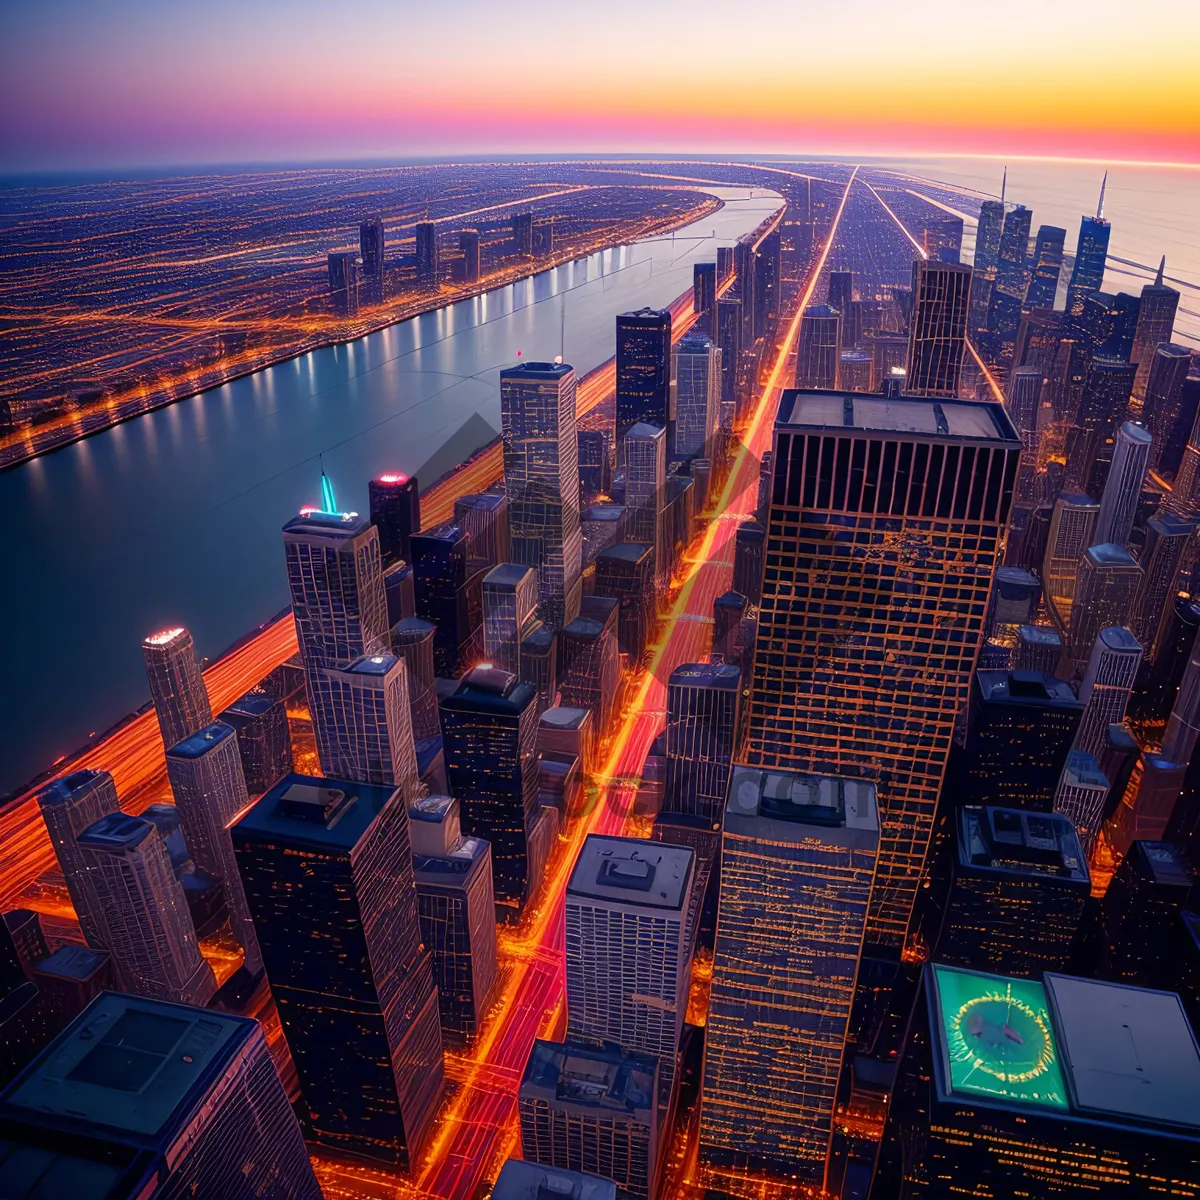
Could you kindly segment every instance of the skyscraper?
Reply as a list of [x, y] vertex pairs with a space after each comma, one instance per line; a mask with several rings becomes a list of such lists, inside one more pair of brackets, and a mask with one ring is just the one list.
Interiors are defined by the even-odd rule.
[[999, 247], [995, 290], [1001, 294], [1023, 302], [1028, 289], [1030, 277], [1029, 254], [1029, 239], [1032, 211], [1022, 205], [1018, 205], [1006, 212]]
[[1123, 723], [1130, 694], [1136, 680], [1143, 656], [1143, 647], [1129, 629], [1118, 626], [1101, 628], [1094, 644], [1079, 692], [1079, 699], [1085, 707], [1072, 748], [1099, 758], [1106, 746], [1109, 726]]
[[228, 828], [249, 803], [236, 732], [228, 725], [215, 722], [167, 750], [167, 771], [187, 846], [195, 865], [212, 875], [222, 886], [228, 908], [232, 933], [244, 952], [246, 968], [254, 975], [262, 971], [262, 959], [238, 869]]
[[1163, 280], [1165, 257], [1159, 268], [1154, 283], [1143, 286], [1130, 359], [1138, 365], [1133, 392], [1136, 399], [1144, 400], [1156, 349], [1160, 344], [1172, 342], [1174, 322], [1180, 296], [1178, 291], [1164, 284]]
[[466, 835], [485, 838], [491, 844], [495, 895], [499, 905], [518, 913], [539, 883], [553, 832], [542, 825], [543, 817], [537, 802], [538, 787], [536, 748], [538, 712], [535, 687], [498, 668], [478, 667], [468, 671], [453, 694], [442, 699], [440, 706], [448, 777], [452, 794], [461, 799], [461, 825]]
[[1155, 348], [1150, 370], [1147, 378], [1143, 408], [1144, 422], [1154, 439], [1150, 468], [1176, 469], [1179, 459], [1172, 453], [1169, 464], [1166, 456], [1171, 445], [1180, 447], [1177, 452], [1181, 458], [1181, 445], [1186, 442], [1196, 415], [1195, 411], [1189, 412], [1182, 405], [1184, 384], [1192, 363], [1191, 348], [1165, 342]]
[[196, 662], [191, 636], [185, 628], [173, 628], [146, 637], [142, 644], [143, 655], [164, 747], [169, 747], [213, 721], [206, 685]]
[[232, 727], [237, 735], [237, 744], [247, 791], [252, 794], [261, 794], [292, 769], [292, 752], [285, 700], [257, 693], [247, 693], [219, 714], [218, 721]]
[[1117, 431], [1127, 414], [1136, 369], [1134, 365], [1120, 360], [1098, 355], [1088, 365], [1078, 409], [1067, 442], [1067, 481], [1071, 487], [1087, 491], [1097, 470], [1097, 464], [1105, 456], [1111, 464], [1111, 446]]
[[1183, 518], [1165, 508], [1147, 521], [1145, 542], [1138, 558], [1144, 573], [1134, 610], [1132, 629], [1148, 652], [1153, 644], [1158, 628], [1178, 589], [1176, 581], [1184, 555], [1196, 532], [1196, 522]]
[[716, 1163], [774, 1169], [821, 1187], [824, 1181], [834, 1107], [879, 848], [880, 829], [874, 787], [866, 781], [737, 767], [731, 779], [721, 841], [721, 899], [706, 1036], [699, 1138], [701, 1155]]
[[960, 258], [964, 225], [962, 218], [946, 215], [927, 218], [923, 234], [923, 249], [926, 258], [931, 260], [958, 263]]
[[690, 848], [638, 839], [588, 834], [567, 883], [565, 899], [567, 1015], [567, 1034], [611, 1041], [627, 1052], [654, 1055], [658, 1060], [659, 1103], [668, 1104], [675, 1083], [678, 1049], [689, 989], [691, 949], [688, 922], [696, 855]]
[[[571, 1037], [565, 1042], [535, 1040], [517, 1096], [524, 1161], [606, 1176], [617, 1184], [619, 1200], [652, 1200], [655, 1194], [659, 1163], [658, 1145], [657, 1060], [653, 1055], [623, 1052], [618, 1046]], [[561, 1193], [547, 1189], [546, 1196], [557, 1196]]]
[[479, 652], [482, 620], [482, 572], [471, 575], [469, 565], [470, 538], [460, 526], [452, 522], [447, 522], [414, 534], [410, 540], [414, 572], [414, 594], [417, 616], [435, 625], [434, 647], [435, 665], [438, 675], [447, 678], [457, 677], [461, 669], [475, 660]]
[[1075, 259], [1067, 291], [1066, 312], [1074, 316], [1080, 309], [1084, 298], [1101, 290], [1105, 271], [1107, 251], [1111, 230], [1109, 223], [1102, 215], [1102, 199], [1096, 217], [1082, 216]]
[[440, 268], [436, 225], [432, 222], [417, 222], [414, 230], [415, 236], [416, 278], [421, 283], [436, 285], [440, 277]]
[[620, 652], [627, 655], [631, 664], [640, 663], [656, 619], [656, 598], [653, 547], [643, 543], [621, 542], [601, 552], [596, 559], [594, 590], [596, 596], [612, 598], [618, 600], [618, 643]]
[[711, 263], [695, 263], [693, 269], [693, 311], [698, 316], [694, 328], [714, 338], [716, 333], [715, 322], [717, 295], [717, 271], [715, 262]]
[[530, 363], [501, 371], [501, 403], [503, 423], [504, 470], [514, 562], [533, 567], [538, 573], [540, 616], [557, 629], [573, 619], [579, 610], [582, 545], [579, 505], [578, 448], [576, 430], [576, 376], [568, 364]]
[[1025, 306], [1030, 309], [1054, 307], [1064, 253], [1066, 229], [1044, 225], [1039, 228], [1036, 239], [1031, 276], [1025, 299]]
[[965, 347], [972, 269], [965, 265], [917, 259], [912, 266], [913, 311], [911, 320], [905, 391], [915, 395], [956, 397]]
[[736, 404], [738, 396], [738, 383], [740, 375], [742, 351], [740, 310], [741, 302], [738, 297], [726, 295], [719, 299], [717, 305], [717, 342], [721, 355], [721, 430], [727, 434], [732, 430]]
[[342, 314], [357, 312], [359, 288], [359, 263], [358, 256], [352, 252], [334, 252], [327, 255], [327, 275], [329, 288], [334, 306]]
[[413, 794], [418, 778], [405, 660], [389, 653], [364, 656], [343, 669], [317, 667], [308, 671], [308, 688], [319, 759], [326, 777], [402, 787], [407, 798]]
[[1080, 842], [1072, 822], [1062, 815], [967, 805], [957, 810], [950, 890], [934, 958], [946, 965], [999, 972], [1014, 976], [1040, 978], [1044, 972], [1067, 968], [1090, 889], [1090, 879]]
[[38, 794], [38, 803], [83, 935], [89, 946], [106, 950], [105, 927], [100, 916], [100, 905], [88, 867], [88, 860], [78, 846], [78, 837], [90, 826], [106, 815], [120, 811], [112, 776], [106, 771], [82, 769], [55, 780]]
[[511, 219], [513, 252], [518, 255], [531, 256], [533, 252], [533, 215], [531, 211], [519, 211], [513, 213]]
[[377, 530], [369, 521], [353, 513], [313, 512], [294, 518], [284, 526], [283, 535], [289, 585], [302, 661], [307, 672], [317, 667], [346, 667], [365, 655], [386, 654], [388, 647], [387, 613]]
[[1098, 833], [1111, 783], [1101, 769], [1095, 756], [1079, 751], [1072, 751], [1068, 756], [1054, 799], [1054, 811], [1070, 819], [1077, 833], [1085, 857], [1089, 856]]
[[616, 1185], [611, 1179], [509, 1158], [504, 1163], [491, 1193], [491, 1200], [543, 1200], [548, 1196], [563, 1200], [617, 1200]]
[[479, 230], [471, 228], [465, 228], [459, 232], [459, 248], [463, 258], [463, 281], [468, 284], [478, 283], [481, 276], [480, 241]]
[[1152, 441], [1150, 433], [1144, 428], [1131, 422], [1125, 422], [1117, 433], [1111, 466], [1102, 496], [1095, 529], [1092, 536], [1095, 544], [1110, 542], [1122, 546], [1128, 542], [1147, 470]]
[[384, 274], [385, 254], [385, 233], [382, 218], [377, 214], [363, 220], [359, 227], [360, 247], [363, 275], [367, 277], [380, 277]]
[[120, 812], [110, 812], [78, 834], [77, 847], [99, 910], [92, 914], [101, 931], [98, 948], [108, 950], [121, 989], [142, 997], [205, 1006], [217, 989], [212, 969], [201, 955], [184, 893], [173, 872], [165, 846], [152, 823]]
[[585, 598], [580, 616], [562, 630], [559, 643], [558, 682], [563, 705], [591, 709], [597, 729], [605, 729], [618, 695], [620, 683], [619, 648], [619, 601], [611, 597], [595, 595]]
[[412, 534], [420, 529], [420, 504], [417, 479], [401, 473], [384, 473], [369, 482], [370, 521], [377, 528], [381, 558], [386, 566], [399, 560], [411, 562], [410, 539]]
[[520, 675], [520, 645], [523, 638], [532, 628], [538, 602], [537, 575], [533, 568], [511, 563], [504, 563], [493, 568], [483, 579], [483, 647], [486, 658], [494, 665], [514, 675]]
[[626, 521], [626, 535], [630, 540], [650, 545], [654, 548], [655, 573], [660, 582], [668, 578], [672, 567], [672, 546], [668, 539], [664, 518], [666, 502], [666, 432], [664, 427], [640, 422], [627, 429], [624, 442]]
[[973, 267], [976, 272], [995, 270], [998, 264], [1000, 243], [1004, 221], [1005, 207], [1002, 200], [990, 200], [981, 202], [973, 261]]
[[705, 817], [711, 825], [719, 821], [727, 796], [730, 768], [737, 748], [740, 723], [741, 671], [731, 664], [691, 663], [678, 666], [670, 675], [668, 686], [666, 745], [667, 767], [662, 811]]
[[838, 387], [838, 369], [840, 362], [840, 313], [830, 305], [812, 305], [805, 309], [801, 322], [797, 346], [795, 386], [799, 388], [832, 389]]
[[491, 852], [488, 841], [461, 835], [459, 801], [446, 796], [427, 796], [409, 805], [413, 866], [422, 938], [432, 957], [444, 1039], [453, 1045], [472, 1042], [499, 982]]
[[670, 311], [644, 308], [633, 312], [621, 313], [616, 319], [616, 422], [619, 439], [630, 426], [642, 421], [665, 428], [668, 422], [671, 369], [672, 325]]
[[1107, 626], [1128, 626], [1142, 578], [1142, 571], [1125, 547], [1112, 543], [1101, 543], [1090, 546], [1079, 561], [1074, 600], [1071, 607], [1066, 650], [1060, 672], [1066, 678], [1073, 680], [1081, 677], [1100, 631]]
[[232, 828], [233, 843], [275, 1002], [300, 1083], [306, 1139], [333, 1153], [410, 1168], [420, 1159], [442, 1086], [442, 1056], [437, 1001], [428, 951], [421, 945], [405, 796], [397, 788], [292, 774], [263, 796]]
[[[751, 701], [748, 758], [752, 765], [791, 770], [853, 772], [880, 780], [881, 846], [869, 936], [895, 945], [903, 938], [922, 869], [956, 715], [965, 702], [1019, 459], [1020, 442], [1001, 406], [844, 394], [834, 396], [787, 391], [781, 399], [772, 448], [774, 474], [767, 537], [774, 550], [764, 573]], [[955, 636], [933, 635], [933, 612], [953, 612]]]
[[674, 452], [677, 458], [711, 457], [714, 452], [714, 442], [719, 426], [720, 384], [720, 352], [707, 335], [693, 330], [683, 336], [676, 349], [676, 371], [677, 385]]
[[435, 625], [415, 616], [398, 622], [391, 632], [392, 647], [397, 656], [403, 658], [406, 666], [406, 677], [414, 742], [418, 743], [440, 735], [436, 688], [436, 673], [434, 653]]
[[468, 534], [467, 563], [468, 574], [490, 569], [511, 560], [511, 549], [507, 497], [501, 492], [489, 492], [459, 496], [454, 503], [454, 522]]
[[1062, 492], [1054, 503], [1042, 572], [1046, 596], [1052, 611], [1063, 628], [1068, 627], [1074, 598], [1079, 562], [1084, 552], [1094, 542], [1093, 533], [1100, 506], [1088, 496], [1078, 492]]
[[5, 1193], [13, 1197], [219, 1197], [236, 1200], [322, 1200], [304, 1143], [260, 1026], [255, 1020], [197, 1008], [106, 992], [95, 1000], [8, 1089], [0, 1103], [0, 1173], [6, 1181]]

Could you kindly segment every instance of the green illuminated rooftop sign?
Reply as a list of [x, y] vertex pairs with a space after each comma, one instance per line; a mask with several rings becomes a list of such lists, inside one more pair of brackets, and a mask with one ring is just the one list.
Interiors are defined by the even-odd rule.
[[953, 1095], [989, 1097], [998, 1100], [1062, 1110], [1069, 1108], [1044, 987], [1036, 981], [1012, 979], [936, 966], [934, 970], [949, 1088]]

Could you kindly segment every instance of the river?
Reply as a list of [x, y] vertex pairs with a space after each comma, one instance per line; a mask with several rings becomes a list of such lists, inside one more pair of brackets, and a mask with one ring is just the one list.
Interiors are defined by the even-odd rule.
[[564, 355], [581, 375], [613, 355], [615, 314], [645, 305], [664, 306], [689, 287], [694, 262], [715, 260], [717, 246], [729, 245], [780, 206], [779, 195], [760, 189], [710, 187], [725, 206], [673, 235], [594, 254], [489, 293], [426, 313], [343, 345], [316, 351], [212, 389], [0, 473], [0, 510], [7, 514], [0, 602], [0, 795], [14, 788], [148, 700], [139, 641], [156, 627], [188, 625], [201, 655], [214, 656], [288, 602], [279, 529], [302, 505], [318, 500], [320, 459], [343, 507], [365, 511], [367, 479], [387, 469], [412, 473], [433, 461], [435, 474], [450, 467], [446, 445], [460, 458], [500, 431], [498, 371], [513, 362]]

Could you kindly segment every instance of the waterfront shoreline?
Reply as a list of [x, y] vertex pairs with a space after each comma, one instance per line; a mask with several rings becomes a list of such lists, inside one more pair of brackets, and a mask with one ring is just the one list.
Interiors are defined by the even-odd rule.
[[[242, 369], [222, 373], [214, 364], [204, 382], [173, 395], [165, 390], [156, 400], [127, 400], [130, 410], [113, 413], [93, 426], [78, 428], [110, 404], [120, 405], [121, 401], [98, 402], [91, 413], [81, 412], [56, 418], [64, 423], [62, 434], [37, 445], [33, 427], [5, 435], [12, 441], [6, 446], [0, 438], [0, 472], [13, 469], [137, 418], [199, 396], [255, 374], [322, 350], [350, 344], [386, 329], [462, 302], [505, 289], [590, 255], [634, 245], [683, 228], [723, 208], [726, 201], [710, 195], [693, 208], [654, 224], [635, 239], [620, 238], [583, 251], [576, 249], [549, 256], [534, 269], [499, 282], [492, 280], [456, 286], [451, 295], [429, 294], [409, 305], [356, 326], [352, 332], [320, 337], [296, 350], [295, 346], [276, 356], [269, 354]], [[674, 190], [692, 191], [686, 186]]]

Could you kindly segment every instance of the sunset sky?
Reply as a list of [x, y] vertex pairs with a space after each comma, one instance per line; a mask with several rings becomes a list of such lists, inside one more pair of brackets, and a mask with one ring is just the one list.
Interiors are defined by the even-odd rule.
[[1200, 4], [1195, 0], [974, 0], [603, 0], [446, 0], [418, 5], [410, 0], [191, 0], [10, 0], [0, 41], [0, 171], [502, 153], [619, 152], [918, 154], [926, 153], [1015, 154], [1200, 163]]

